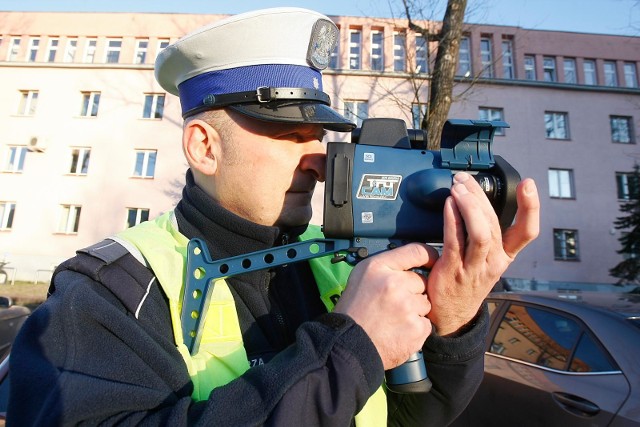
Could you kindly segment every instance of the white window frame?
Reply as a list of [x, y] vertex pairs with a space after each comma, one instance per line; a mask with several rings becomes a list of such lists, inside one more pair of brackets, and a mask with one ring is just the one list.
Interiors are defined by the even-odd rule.
[[603, 66], [604, 72], [605, 86], [614, 87], [618, 87], [618, 82], [616, 64], [614, 61], [604, 61]]
[[368, 101], [360, 100], [344, 100], [344, 116], [349, 120], [355, 123], [360, 128], [362, 124], [362, 121], [368, 118], [369, 108]]
[[584, 85], [597, 85], [598, 83], [597, 74], [596, 61], [591, 59], [584, 59], [583, 63]]
[[46, 58], [46, 62], [55, 62], [55, 60], [59, 46], [60, 42], [60, 38], [49, 38], [47, 47]]
[[509, 38], [510, 39], [502, 39], [502, 54], [503, 76], [504, 79], [515, 79], [515, 70], [513, 56], [513, 40]]
[[564, 83], [577, 84], [577, 75], [576, 62], [575, 58], [564, 58], [563, 62], [564, 76]]
[[104, 61], [103, 62], [107, 64], [115, 64], [119, 63], [122, 46], [123, 41], [122, 38], [110, 38], [106, 40]]
[[77, 234], [79, 229], [79, 224], [82, 206], [80, 205], [68, 204], [60, 205], [60, 209], [57, 232], [61, 234]]
[[20, 92], [20, 100], [18, 108], [18, 115], [23, 116], [34, 116], [37, 108], [38, 99], [39, 95], [39, 91], [35, 90], [25, 90]]
[[573, 170], [569, 169], [550, 168], [548, 171], [549, 189], [549, 197], [556, 199], [575, 199], [574, 179], [573, 174]]
[[6, 147], [5, 156], [5, 160], [3, 164], [3, 172], [16, 173], [22, 173], [24, 169], [24, 165], [26, 161], [26, 155], [28, 151], [28, 147], [20, 145], [10, 145]]
[[101, 92], [95, 91], [88, 91], [84, 92], [81, 92], [82, 96], [82, 101], [81, 108], [80, 117], [97, 117], [99, 109], [99, 104], [100, 100]]
[[0, 230], [11, 230], [13, 226], [13, 223], [15, 216], [16, 203], [12, 201], [0, 201]]
[[394, 31], [393, 36], [393, 70], [396, 72], [405, 72], [407, 68], [406, 65], [407, 54], [406, 49], [406, 44], [407, 40], [406, 33], [401, 31]]
[[[149, 217], [150, 210], [147, 208], [127, 208], [127, 217], [125, 223], [125, 227], [129, 228], [139, 224], [144, 221], [148, 221]], [[133, 225], [130, 222], [130, 215], [135, 212], [135, 217]], [[146, 213], [146, 219], [143, 219], [143, 217]]]
[[370, 36], [370, 68], [372, 71], [376, 71], [383, 72], [385, 67], [384, 60], [384, 44], [385, 38], [383, 30], [372, 30]]
[[[144, 95], [143, 112], [142, 117], [143, 119], [160, 120], [163, 118], [164, 112], [164, 105], [166, 101], [165, 94], [161, 93], [146, 93]], [[162, 99], [162, 103], [160, 105], [160, 99]]]
[[568, 113], [563, 112], [545, 111], [545, 119], [546, 139], [553, 139], [566, 140], [570, 139], [569, 124], [569, 120]]
[[616, 178], [617, 194], [618, 200], [631, 200], [631, 189], [630, 191], [631, 182], [634, 176], [634, 172], [616, 172]]
[[428, 43], [426, 39], [419, 33], [415, 33], [415, 49], [416, 73], [425, 74], [429, 72], [428, 53]]
[[86, 38], [85, 48], [83, 56], [83, 63], [95, 63], [95, 57], [97, 49], [97, 38]]
[[136, 64], [145, 64], [148, 50], [149, 46], [149, 39], [136, 39], [136, 46], [134, 54], [134, 58], [133, 63]]
[[534, 55], [524, 55], [524, 62], [525, 80], [530, 80], [534, 81], [537, 80], [536, 71], [536, 59]]
[[459, 53], [459, 59], [458, 64], [457, 71], [456, 75], [461, 76], [468, 77], [472, 74], [471, 51], [471, 41], [468, 36], [464, 36], [460, 38]]
[[[479, 107], [479, 120], [495, 121], [499, 120], [500, 121], [504, 121], [504, 111], [502, 108], [492, 107]], [[505, 128], [496, 128], [493, 135], [500, 136], [505, 136]]]
[[481, 37], [480, 42], [480, 47], [481, 63], [482, 67], [481, 76], [485, 78], [493, 78], [494, 76], [493, 58], [492, 47], [492, 39], [489, 37]]
[[78, 38], [68, 38], [66, 44], [64, 54], [63, 63], [72, 63], [75, 61], [75, 57], [77, 52], [78, 42]]
[[[143, 149], [137, 149], [134, 153], [134, 165], [132, 177], [136, 178], [147, 179], [153, 179], [155, 176], [155, 169], [157, 162], [157, 150]], [[141, 164], [138, 160], [142, 160]]]
[[87, 175], [89, 166], [90, 159], [91, 149], [90, 147], [70, 147], [70, 152], [71, 156], [69, 170], [68, 174], [75, 175]]
[[7, 61], [14, 61], [17, 59], [20, 52], [21, 38], [22, 37], [11, 37], [9, 46], [7, 50]]
[[27, 62], [36, 62], [40, 44], [40, 38], [35, 37], [29, 39], [29, 45], [26, 54], [26, 58]]
[[633, 121], [631, 117], [625, 116], [615, 116], [611, 115], [610, 118], [611, 135], [613, 143], [628, 144], [634, 144], [634, 136], [632, 127]]
[[557, 58], [546, 56], [543, 59], [543, 74], [545, 82], [557, 82], [556, 59]]
[[623, 66], [624, 69], [625, 87], [630, 88], [638, 88], [638, 83], [637, 68], [635, 63], [629, 62], [625, 62]]
[[362, 69], [362, 31], [359, 29], [349, 29], [349, 69], [354, 70], [358, 70]]

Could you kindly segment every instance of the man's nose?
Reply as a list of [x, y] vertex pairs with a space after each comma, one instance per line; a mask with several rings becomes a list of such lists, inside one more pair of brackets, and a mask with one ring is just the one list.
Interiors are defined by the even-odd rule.
[[319, 142], [312, 142], [307, 148], [301, 158], [300, 163], [300, 169], [304, 172], [312, 174], [317, 181], [324, 182], [326, 173], [326, 145]]

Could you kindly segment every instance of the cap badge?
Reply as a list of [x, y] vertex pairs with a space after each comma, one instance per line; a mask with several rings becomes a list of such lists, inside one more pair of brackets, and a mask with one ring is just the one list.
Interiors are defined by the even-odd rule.
[[327, 68], [330, 56], [338, 40], [338, 30], [334, 23], [324, 19], [319, 19], [314, 25], [311, 36], [307, 57], [308, 62], [314, 67], [320, 70]]

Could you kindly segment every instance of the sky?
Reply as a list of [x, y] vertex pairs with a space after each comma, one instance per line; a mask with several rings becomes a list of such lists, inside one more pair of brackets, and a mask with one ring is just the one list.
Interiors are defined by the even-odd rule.
[[[529, 29], [547, 30], [640, 36], [640, 0], [468, 0], [466, 22], [472, 23], [517, 26]], [[261, 8], [287, 6], [307, 7], [329, 15], [367, 16], [380, 17], [402, 16], [398, 11], [401, 0], [207, 0], [44, 0], [0, 0], [0, 10], [11, 11], [84, 11], [193, 13], [222, 14], [233, 14]], [[428, 15], [422, 15], [428, 19], [442, 19], [443, 9], [434, 8]], [[422, 0], [423, 4], [444, 3], [443, 0]]]

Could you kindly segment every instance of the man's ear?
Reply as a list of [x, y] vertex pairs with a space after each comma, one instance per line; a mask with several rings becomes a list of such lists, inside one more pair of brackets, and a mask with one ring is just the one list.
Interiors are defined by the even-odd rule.
[[191, 167], [203, 174], [208, 175], [214, 175], [217, 169], [217, 151], [220, 146], [220, 136], [218, 132], [206, 122], [195, 118], [185, 125], [183, 132], [183, 148], [186, 159]]

